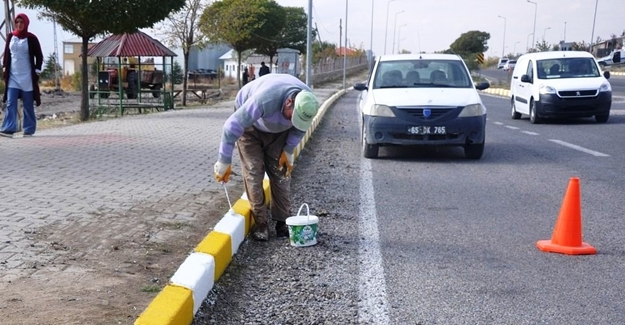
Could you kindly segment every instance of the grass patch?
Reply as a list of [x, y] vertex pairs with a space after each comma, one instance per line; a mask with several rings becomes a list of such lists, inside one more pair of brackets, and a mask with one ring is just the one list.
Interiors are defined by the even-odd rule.
[[161, 291], [161, 287], [158, 285], [149, 285], [141, 288], [141, 292], [150, 293], [157, 293]]

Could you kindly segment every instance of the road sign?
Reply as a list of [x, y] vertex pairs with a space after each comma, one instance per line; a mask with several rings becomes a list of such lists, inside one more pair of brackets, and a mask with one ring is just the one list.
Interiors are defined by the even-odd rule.
[[477, 61], [479, 64], [483, 64], [484, 62], [484, 54], [482, 53], [477, 53]]

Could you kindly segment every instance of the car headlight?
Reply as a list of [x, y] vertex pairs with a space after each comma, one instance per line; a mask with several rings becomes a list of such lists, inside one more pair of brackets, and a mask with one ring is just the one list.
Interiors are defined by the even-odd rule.
[[555, 88], [554, 88], [550, 86], [545, 85], [541, 85], [539, 89], [539, 93], [542, 94], [555, 94], [556, 92]]
[[386, 105], [374, 104], [371, 113], [372, 116], [391, 117], [395, 117], [394, 113], [392, 111], [389, 106]]
[[486, 113], [486, 109], [482, 104], [478, 103], [478, 104], [466, 105], [460, 113], [458, 117], [471, 117], [485, 115]]
[[599, 89], [600, 92], [607, 92], [612, 91], [611, 86], [609, 82], [603, 82]]

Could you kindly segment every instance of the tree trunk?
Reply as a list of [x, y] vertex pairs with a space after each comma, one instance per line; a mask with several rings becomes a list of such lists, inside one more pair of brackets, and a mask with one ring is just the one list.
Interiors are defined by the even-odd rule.
[[81, 52], [82, 52], [81, 81], [81, 106], [80, 117], [81, 121], [88, 121], [90, 113], [89, 110], [89, 97], [88, 90], [89, 92], [88, 81], [88, 63], [87, 57], [88, 49], [88, 45], [89, 37], [82, 37], [82, 47]]
[[242, 87], [241, 83], [240, 68], [242, 61], [242, 51], [237, 51], [238, 55], [237, 62], [238, 60], [237, 68], [236, 66], [235, 72], [237, 76], [237, 82], [239, 89]]
[[270, 72], [273, 73], [273, 61], [274, 55], [270, 55], [269, 66]]
[[182, 107], [186, 106], [187, 93], [188, 85], [188, 77], [187, 79], [188, 73], [188, 68], [189, 62], [188, 64], [189, 54], [189, 50], [183, 50], [184, 66], [183, 73], [183, 81], [182, 102]]

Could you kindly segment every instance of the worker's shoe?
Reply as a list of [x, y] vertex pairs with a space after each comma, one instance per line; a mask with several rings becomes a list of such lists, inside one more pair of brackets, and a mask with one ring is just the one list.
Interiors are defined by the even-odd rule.
[[1, 131], [0, 134], [0, 136], [9, 138], [13, 138], [13, 133], [11, 132], [5, 131]]
[[269, 232], [267, 224], [256, 224], [251, 233], [252, 240], [253, 239], [257, 241], [268, 241], [269, 237]]
[[279, 220], [276, 224], [275, 231], [276, 229], [276, 237], [279, 238], [288, 238], [289, 236], [289, 232], [288, 227], [285, 222], [280, 222]]

